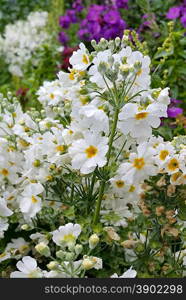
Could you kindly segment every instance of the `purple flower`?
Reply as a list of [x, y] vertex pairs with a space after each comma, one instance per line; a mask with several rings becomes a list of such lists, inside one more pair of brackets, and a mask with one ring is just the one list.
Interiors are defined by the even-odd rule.
[[168, 19], [175, 19], [179, 17], [180, 15], [180, 11], [181, 11], [179, 6], [173, 6], [175, 7], [171, 7], [168, 12], [166, 16]]
[[123, 33], [123, 31], [127, 26], [125, 22], [121, 17], [120, 13], [116, 6], [103, 5], [99, 5], [93, 4], [88, 8], [88, 12], [86, 18], [81, 22], [80, 27], [78, 34], [79, 38], [83, 40], [89, 41], [93, 39], [97, 40], [98, 41], [103, 37], [107, 39], [109, 39], [114, 38], [118, 36], [121, 37]]
[[74, 1], [74, 2], [72, 6], [73, 9], [77, 12], [81, 12], [84, 8], [83, 4], [82, 6], [82, 1], [81, 0], [78, 0]]
[[171, 118], [176, 118], [178, 115], [183, 113], [183, 109], [178, 107], [172, 106], [174, 107], [169, 107], [167, 110], [168, 117]]
[[174, 98], [171, 98], [171, 106], [173, 104], [174, 105], [182, 103], [182, 101]]
[[69, 39], [66, 33], [64, 32], [60, 32], [58, 36], [59, 41], [64, 45], [66, 45], [66, 43], [67, 43]]
[[67, 29], [68, 29], [71, 23], [71, 20], [69, 16], [67, 15], [59, 17], [59, 24], [62, 28]]
[[121, 8], [128, 9], [128, 5], [126, 4], [128, 4], [128, 0], [116, 0], [116, 4], [117, 8]]
[[186, 28], [186, 13], [181, 17], [180, 21], [181, 20], [182, 25]]
[[87, 17], [86, 17], [88, 21], [95, 21], [99, 22], [101, 17], [101, 13], [105, 11], [106, 7], [101, 5], [91, 5], [89, 8], [88, 12]]
[[68, 15], [68, 19], [69, 18], [71, 23], [77, 23], [77, 19], [76, 12], [73, 10], [67, 10], [66, 15], [67, 17]]
[[112, 10], [110, 11], [104, 15], [104, 21], [110, 24], [114, 24], [118, 23], [119, 18], [120, 20], [120, 15], [118, 11], [116, 10]]

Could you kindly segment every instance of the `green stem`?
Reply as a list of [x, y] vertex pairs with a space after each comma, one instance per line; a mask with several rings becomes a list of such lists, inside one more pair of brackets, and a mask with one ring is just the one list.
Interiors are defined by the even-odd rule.
[[[116, 129], [118, 120], [119, 109], [117, 108], [115, 111], [113, 123], [111, 133], [109, 140], [109, 148], [107, 154], [107, 162], [106, 166], [108, 166], [110, 160], [112, 148], [112, 146], [114, 139]], [[103, 180], [100, 185], [99, 195], [97, 200], [95, 212], [93, 222], [95, 224], [97, 224], [99, 220], [101, 205], [102, 200], [104, 193], [106, 182], [107, 181]]]
[[100, 213], [101, 205], [102, 200], [104, 192], [106, 182], [104, 181], [102, 181], [100, 187], [99, 195], [97, 200], [95, 212], [93, 222], [95, 224], [99, 223], [98, 222]]

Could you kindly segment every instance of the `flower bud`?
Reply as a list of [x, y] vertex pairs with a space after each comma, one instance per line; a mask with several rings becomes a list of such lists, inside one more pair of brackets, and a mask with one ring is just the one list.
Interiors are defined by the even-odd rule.
[[48, 265], [47, 263], [47, 267], [49, 270], [53, 270], [57, 268], [58, 267], [58, 263], [55, 261], [51, 261]]
[[120, 45], [121, 41], [122, 40], [118, 37], [116, 37], [115, 40], [116, 47], [118, 47]]
[[74, 258], [74, 254], [72, 253], [66, 253], [65, 258], [67, 261], [72, 261]]
[[41, 163], [40, 160], [36, 159], [33, 163], [33, 166], [36, 167], [40, 167]]
[[77, 244], [74, 249], [76, 254], [78, 255], [82, 252], [83, 248], [83, 246], [79, 244]]
[[92, 234], [89, 239], [89, 247], [90, 249], [94, 249], [97, 245], [98, 244], [100, 239], [99, 238], [97, 234]]
[[44, 243], [42, 242], [40, 243], [35, 246], [36, 251], [40, 253], [40, 254], [45, 256], [48, 257], [50, 256], [50, 251], [49, 247]]
[[60, 250], [56, 252], [56, 256], [61, 259], [63, 259], [61, 260], [65, 259], [67, 252]]
[[21, 227], [21, 229], [26, 231], [29, 230], [29, 225], [27, 224], [23, 224]]
[[127, 240], [121, 243], [121, 244], [124, 248], [131, 249], [135, 248], [137, 241], [131, 240]]
[[89, 270], [93, 268], [95, 263], [89, 258], [85, 258], [83, 261], [82, 265], [85, 270]]

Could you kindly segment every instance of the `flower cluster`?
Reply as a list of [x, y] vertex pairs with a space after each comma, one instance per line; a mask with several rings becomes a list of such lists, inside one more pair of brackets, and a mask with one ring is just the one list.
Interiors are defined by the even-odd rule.
[[[48, 12], [31, 12], [25, 21], [19, 20], [14, 23], [15, 24], [10, 24], [6, 25], [5, 30], [3, 34], [3, 38], [0, 42], [2, 50], [2, 52], [9, 67], [9, 72], [17, 76], [23, 76], [23, 67], [26, 62], [31, 58], [35, 50], [39, 47], [48, 39], [48, 35], [45, 30], [46, 22], [47, 24]], [[36, 64], [38, 62], [32, 62]]]
[[[90, 41], [94, 38], [97, 42], [103, 37], [107, 39], [111, 39], [117, 37], [117, 36], [122, 37], [123, 31], [126, 27], [126, 22], [122, 18], [119, 9], [123, 8], [127, 9], [127, 4], [128, 0], [126, 1], [115, 1], [109, 5], [104, 5], [93, 4], [89, 6], [86, 10], [86, 16], [82, 21], [80, 15], [80, 14], [84, 8], [81, 3], [81, 1], [75, 1], [72, 7], [74, 9], [67, 10], [65, 15], [59, 18], [59, 23], [61, 27], [65, 30], [69, 28], [71, 24], [80, 22], [80, 27], [77, 33], [80, 40], [85, 41]], [[63, 30], [59, 35], [59, 40], [65, 45], [68, 41], [68, 36]]]
[[[9, 93], [6, 98], [1, 97], [0, 112], [0, 235], [3, 239], [13, 224], [18, 232], [25, 230], [28, 234], [27, 241], [21, 238], [9, 242], [0, 256], [3, 261], [10, 258], [23, 259], [16, 264], [19, 271], [12, 272], [10, 277], [85, 277], [85, 271], [93, 277], [97, 270], [102, 270], [103, 275], [116, 277], [124, 271], [120, 268], [119, 273], [112, 265], [109, 270], [104, 270], [104, 259], [102, 264], [102, 249], [99, 245], [99, 240], [108, 247], [114, 243], [124, 257], [125, 265], [128, 270], [120, 277], [135, 277], [141, 268], [137, 261], [139, 256], [150, 255], [147, 266], [153, 273], [152, 256], [164, 266], [159, 267], [162, 273], [167, 271], [167, 250], [172, 260], [178, 255], [177, 261], [179, 274], [183, 273], [184, 265], [184, 240], [180, 242], [179, 253], [167, 248], [167, 243], [174, 239], [176, 243], [183, 226], [180, 213], [185, 209], [183, 188], [186, 183], [186, 143], [183, 136], [179, 141], [164, 141], [157, 133], [156, 129], [160, 126], [161, 118], [167, 117], [167, 108], [170, 103], [169, 88], [151, 88], [150, 57], [130, 47], [126, 35], [121, 40], [118, 36], [113, 42], [101, 39], [99, 43], [92, 41], [93, 53], [90, 52], [82, 42], [69, 60], [72, 67], [66, 72], [60, 71], [55, 81], [45, 81], [36, 94], [43, 107], [41, 111], [32, 110], [23, 112], [17, 100]], [[48, 271], [40, 269], [39, 261], [46, 258]], [[151, 215], [150, 219], [138, 226], [142, 217]], [[159, 186], [166, 189], [158, 200]], [[160, 238], [154, 247], [154, 242], [158, 229]], [[35, 249], [39, 255], [38, 264], [32, 256], [36, 256]], [[163, 253], [164, 264], [160, 261], [159, 252]], [[164, 200], [163, 205], [157, 205], [156, 201]], [[153, 197], [149, 205], [149, 195]], [[36, 245], [32, 251], [34, 240]], [[139, 227], [140, 232], [135, 235]], [[32, 229], [32, 236], [28, 233]], [[111, 256], [113, 251], [108, 251]]]
[[181, 18], [180, 19], [181, 23], [186, 29], [186, 1], [184, 0], [182, 4], [178, 6], [171, 7], [168, 12], [166, 16], [167, 18], [172, 20], [173, 19]]
[[117, 7], [113, 6], [97, 5], [96, 4], [90, 6], [86, 17], [81, 23], [80, 25], [80, 29], [78, 33], [80, 40], [90, 41], [94, 38], [97, 42], [98, 41], [103, 37], [106, 39], [112, 39], [118, 36], [121, 37], [123, 33], [123, 31], [126, 27], [126, 23], [125, 22], [121, 17], [120, 13]]

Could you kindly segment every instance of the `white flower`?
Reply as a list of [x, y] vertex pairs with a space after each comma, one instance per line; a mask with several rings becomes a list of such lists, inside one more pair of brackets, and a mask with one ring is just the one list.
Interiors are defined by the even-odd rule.
[[73, 54], [70, 59], [70, 63], [73, 67], [73, 69], [81, 71], [86, 70], [90, 64], [89, 54], [87, 49], [83, 43], [80, 43], [79, 48], [78, 50], [73, 52]]
[[7, 205], [6, 201], [2, 198], [0, 198], [0, 216], [3, 217], [7, 217], [12, 215], [13, 213], [7, 206]]
[[132, 269], [132, 267], [126, 271], [120, 276], [119, 276], [115, 273], [110, 277], [112, 278], [135, 278], [137, 274], [137, 272], [136, 271]]
[[158, 111], [158, 107], [153, 104], [148, 105], [145, 109], [145, 106], [144, 108], [135, 103], [127, 103], [122, 109], [121, 113], [119, 115], [119, 119], [120, 121], [118, 125], [119, 129], [126, 135], [126, 134], [130, 133], [131, 137], [141, 139], [139, 140], [144, 140], [151, 136], [152, 134], [152, 128], [156, 128], [159, 127], [161, 121], [160, 120], [161, 114], [157, 114], [156, 108]]
[[181, 163], [179, 155], [175, 154], [176, 155], [173, 155], [167, 160], [165, 165], [165, 169], [169, 175], [179, 172]]
[[18, 250], [20, 254], [22, 254], [28, 251], [29, 249], [29, 245], [21, 236], [20, 238], [14, 239], [11, 240], [11, 243], [8, 243], [6, 249], [6, 251], [12, 252], [13, 251]]
[[37, 267], [37, 263], [35, 259], [29, 256], [24, 256], [21, 262], [20, 260], [16, 265], [19, 271], [12, 272], [10, 276], [10, 278], [42, 278], [43, 276], [41, 269]]
[[[100, 63], [104, 63], [109, 67], [111, 67], [109, 63], [108, 62], [108, 58], [112, 56], [111, 50], [110, 49], [108, 50], [98, 52], [97, 56], [93, 59], [93, 66], [91, 66], [89, 72], [88, 72], [90, 76], [90, 81], [97, 84], [100, 88], [106, 88], [106, 85], [102, 75], [98, 70]], [[110, 85], [110, 83], [108, 80], [108, 84]]]
[[92, 172], [93, 172], [96, 167], [96, 166], [103, 167], [106, 163], [107, 162], [106, 158], [106, 154], [108, 150], [108, 138], [97, 135], [86, 133], [85, 135], [85, 139], [81, 139], [73, 142], [71, 147], [70, 147], [68, 152], [72, 159], [72, 168], [75, 169], [79, 169], [82, 174], [88, 174]]
[[37, 92], [38, 97], [39, 95], [38, 100], [44, 105], [55, 106], [59, 104], [59, 102], [62, 102], [63, 98], [63, 91], [60, 85], [59, 80], [54, 80], [56, 81], [48, 82], [50, 81], [46, 81], [43, 83], [43, 87], [42, 85]]
[[157, 174], [157, 168], [154, 163], [154, 154], [156, 153], [155, 149], [149, 147], [148, 143], [142, 143], [144, 144], [140, 144], [137, 148], [137, 153], [131, 153], [129, 157], [129, 162], [123, 163], [119, 168], [118, 172], [123, 175], [121, 180], [123, 180], [130, 184], [134, 184], [141, 182], [149, 177]]
[[80, 117], [81, 116], [85, 117], [83, 119], [79, 121], [80, 125], [81, 126], [87, 129], [90, 129], [90, 131], [94, 131], [95, 133], [104, 132], [108, 134], [109, 132], [109, 121], [108, 117], [104, 111], [100, 108], [97, 108], [95, 105], [89, 104], [84, 106], [79, 110]]
[[157, 99], [158, 103], [160, 103], [167, 106], [168, 105], [170, 104], [170, 100], [169, 93], [170, 88], [167, 87], [162, 90], [160, 92]]
[[11, 256], [10, 253], [5, 251], [6, 252], [1, 253], [0, 256], [0, 264], [3, 260], [4, 261], [8, 259], [12, 257]]
[[39, 195], [43, 193], [44, 189], [42, 185], [39, 183], [32, 183], [27, 186], [26, 187], [23, 192], [20, 201], [20, 208], [26, 219], [28, 218], [29, 219], [35, 216], [41, 209], [42, 204], [41, 202], [41, 198]]
[[75, 224], [69, 223], [64, 226], [60, 226], [59, 229], [52, 232], [53, 236], [52, 238], [55, 243], [59, 246], [65, 246], [70, 244], [74, 244], [76, 240], [80, 234], [81, 232], [81, 227], [79, 224]]
[[172, 146], [170, 142], [166, 142], [168, 143], [161, 143], [156, 147], [157, 155], [155, 158], [155, 160], [157, 164], [159, 167], [163, 167], [163, 166], [167, 161], [169, 159], [174, 155], [175, 151], [173, 146]]
[[[48, 16], [48, 12], [31, 12], [25, 21], [21, 20], [16, 21], [14, 24], [9, 24], [5, 27], [4, 38], [2, 46], [2, 51], [5, 57], [7, 64], [9, 64], [9, 70], [12, 74], [20, 77], [24, 75], [23, 68], [25, 64], [32, 56], [35, 50], [39, 47], [48, 39], [48, 35], [44, 28], [46, 24]], [[35, 63], [33, 60], [33, 63], [37, 64], [37, 60]]]

